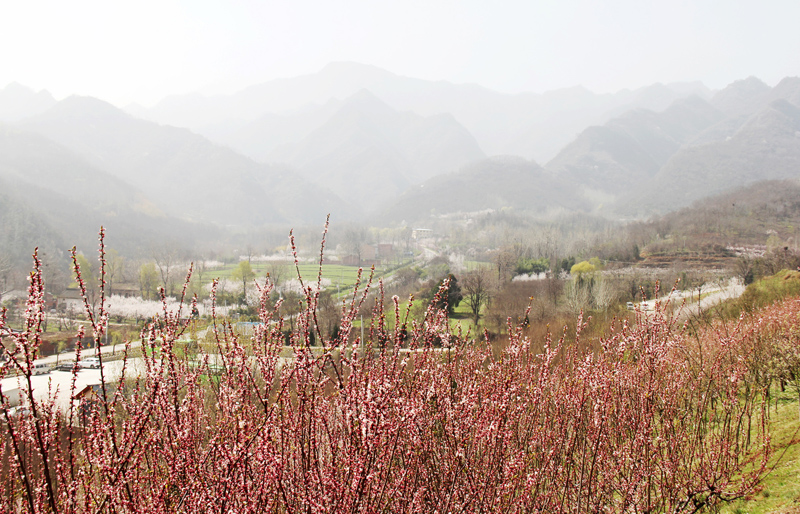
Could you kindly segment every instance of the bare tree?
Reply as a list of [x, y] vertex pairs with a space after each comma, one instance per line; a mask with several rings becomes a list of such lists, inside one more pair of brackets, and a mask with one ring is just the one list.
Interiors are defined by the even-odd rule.
[[269, 277], [270, 281], [276, 289], [279, 289], [281, 284], [286, 280], [289, 272], [289, 261], [279, 261], [269, 261], [267, 268], [267, 274]]
[[590, 281], [577, 277], [571, 281], [567, 282], [565, 289], [565, 300], [567, 307], [572, 313], [576, 313], [589, 307], [592, 296]]
[[530, 282], [507, 282], [503, 284], [498, 284], [498, 288], [496, 292], [492, 297], [484, 317], [486, 325], [490, 327], [497, 332], [501, 332], [505, 329], [507, 319], [510, 318], [514, 322], [520, 323], [525, 321], [524, 317], [528, 307], [532, 293], [532, 286]]
[[547, 296], [554, 307], [558, 306], [558, 301], [563, 291], [564, 287], [564, 281], [558, 278], [555, 273], [551, 273], [552, 276], [548, 276], [545, 280], [546, 292]]
[[2, 305], [2, 301], [3, 295], [9, 292], [13, 289], [13, 282], [11, 279], [11, 273], [13, 269], [11, 259], [6, 253], [0, 253], [0, 305]]
[[48, 252], [42, 251], [40, 255], [48, 291], [52, 294], [57, 296], [61, 294], [72, 281], [72, 273], [66, 265], [67, 261], [62, 255], [52, 251]]
[[362, 247], [367, 242], [368, 234], [367, 230], [363, 227], [353, 227], [348, 229], [345, 233], [343, 245], [346, 252], [350, 255], [356, 255], [358, 263], [360, 265], [362, 261]]
[[253, 271], [249, 261], [242, 260], [234, 270], [231, 275], [232, 280], [241, 281], [242, 283], [242, 302], [246, 304], [247, 302], [247, 284], [255, 278], [255, 272]]
[[341, 304], [339, 304], [331, 291], [327, 290], [320, 291], [318, 306], [318, 321], [320, 324], [320, 329], [324, 337], [331, 337], [341, 317]]
[[154, 299], [156, 292], [158, 280], [158, 273], [155, 264], [152, 262], [145, 262], [140, 266], [139, 271], [138, 281], [140, 285], [142, 299]]
[[193, 271], [189, 288], [190, 293], [199, 297], [205, 297], [205, 292], [203, 289], [203, 279], [207, 271], [206, 261], [202, 258], [193, 263]]
[[303, 310], [303, 296], [297, 292], [291, 291], [286, 291], [283, 295], [283, 301], [281, 305], [281, 314], [290, 322], [290, 331], [294, 332], [295, 317]]
[[174, 291], [175, 276], [178, 266], [178, 253], [176, 249], [168, 245], [165, 245], [153, 248], [151, 255], [159, 272], [162, 286], [167, 295], [172, 296]]
[[481, 266], [463, 274], [460, 281], [465, 303], [469, 306], [472, 313], [472, 318], [475, 326], [477, 326], [480, 318], [480, 313], [481, 309], [489, 300], [494, 288], [494, 283], [492, 279], [492, 274], [488, 268]]
[[497, 273], [497, 280], [501, 282], [509, 281], [513, 277], [518, 258], [517, 253], [513, 247], [509, 246], [505, 246], [500, 248], [494, 257], [494, 262]]
[[123, 276], [125, 264], [125, 260], [116, 249], [111, 248], [106, 253], [106, 278], [108, 294], [109, 296], [113, 294], [113, 285], [115, 280]]
[[92, 313], [95, 314], [100, 297], [101, 291], [101, 287], [99, 275], [99, 265], [89, 260], [82, 254], [77, 254], [76, 261], [79, 267], [86, 291], [86, 297], [91, 307]]
[[615, 302], [617, 295], [610, 281], [601, 277], [600, 277], [592, 291], [593, 295], [593, 303], [595, 308], [604, 312]]

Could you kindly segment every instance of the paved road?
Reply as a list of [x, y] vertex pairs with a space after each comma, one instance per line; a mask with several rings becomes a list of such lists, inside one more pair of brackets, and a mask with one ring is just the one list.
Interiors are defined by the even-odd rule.
[[686, 302], [683, 313], [686, 315], [693, 314], [704, 311], [728, 299], [740, 297], [746, 287], [737, 279], [731, 279], [728, 283], [724, 284], [707, 283], [702, 286], [699, 293], [701, 298], [699, 302], [695, 299], [698, 297], [698, 289], [696, 288], [689, 290], [671, 292], [657, 299], [650, 300], [641, 303], [642, 309], [646, 311], [651, 311], [655, 309], [656, 302], [661, 302], [663, 305], [668, 299], [675, 308], [682, 306], [684, 299]]
[[[55, 400], [56, 406], [60, 409], [66, 409], [70, 401], [70, 392], [72, 377], [72, 371], [51, 371], [44, 374], [31, 376], [31, 382], [35, 399], [42, 400], [51, 397]], [[20, 395], [19, 391], [27, 391], [27, 384], [23, 376], [3, 379], [0, 383], [3, 394], [9, 397], [12, 404], [19, 403]], [[75, 389], [76, 393], [90, 385], [100, 384], [101, 373], [100, 369], [82, 369], [77, 372]], [[115, 381], [120, 377], [122, 366], [122, 361], [104, 362], [103, 371], [107, 383]], [[143, 359], [138, 358], [128, 360], [128, 368], [126, 372], [128, 376], [142, 372], [144, 364]]]
[[732, 279], [730, 283], [723, 287], [712, 287], [702, 292], [702, 294], [708, 294], [697, 303], [688, 306], [689, 313], [698, 313], [707, 310], [720, 303], [728, 299], [736, 298], [742, 295], [746, 288], [740, 281]]
[[[73, 361], [76, 359], [76, 355], [74, 351], [69, 351], [54, 355], [40, 358], [35, 361], [35, 363], [42, 363], [52, 365], [54, 365], [58, 362], [69, 361]], [[125, 348], [125, 344], [118, 344], [101, 347], [101, 352], [103, 356], [116, 354], [121, 354]], [[81, 351], [82, 358], [95, 357], [97, 350], [94, 348], [86, 348]], [[131, 342], [131, 348], [136, 348], [141, 346], [141, 341]]]

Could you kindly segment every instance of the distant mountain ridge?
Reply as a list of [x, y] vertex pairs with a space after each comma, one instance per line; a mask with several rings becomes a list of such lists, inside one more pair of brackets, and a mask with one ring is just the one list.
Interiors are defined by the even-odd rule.
[[471, 163], [454, 173], [438, 176], [408, 190], [381, 213], [379, 218], [386, 224], [397, 225], [404, 221], [408, 223], [425, 221], [432, 217], [456, 213], [466, 214], [479, 211], [511, 209], [531, 215], [542, 216], [565, 211], [586, 210], [585, 201], [575, 194], [571, 185], [554, 177], [536, 163], [516, 156], [495, 156]]
[[630, 111], [600, 126], [587, 128], [544, 167], [590, 194], [600, 191], [609, 200], [638, 188], [647, 183], [682, 145], [693, 136], [724, 118], [723, 114], [703, 99], [695, 96], [677, 101], [662, 112], [639, 109]]
[[[129, 184], [99, 169], [66, 148], [38, 134], [0, 126], [0, 203], [6, 206], [0, 209], [0, 224], [6, 236], [0, 238], [0, 242], [4, 242], [3, 250], [12, 252], [18, 262], [29, 256], [37, 237], [51, 250], [65, 251], [64, 242], [91, 249], [96, 245], [96, 232], [102, 224], [113, 234], [110, 239], [115, 247], [131, 255], [141, 252], [141, 248], [155, 238], [170, 238], [174, 241], [188, 241], [201, 229], [168, 216], [149, 200], [146, 195]], [[31, 232], [30, 236], [21, 232]]]
[[758, 78], [752, 76], [745, 79], [736, 81], [726, 87], [715, 94], [711, 101], [713, 105], [727, 116], [735, 116], [745, 114], [750, 114], [762, 106], [770, 92], [771, 88]]
[[12, 82], [2, 89], [0, 89], [0, 122], [13, 122], [31, 116], [42, 113], [54, 105], [56, 101], [48, 91], [44, 90], [36, 92], [29, 88], [18, 83]]
[[449, 113], [471, 133], [487, 155], [515, 154], [541, 161], [548, 160], [578, 132], [589, 125], [603, 122], [624, 110], [640, 107], [660, 110], [676, 99], [693, 94], [710, 97], [711, 92], [700, 83], [667, 85], [657, 84], [634, 91], [624, 90], [614, 94], [594, 94], [581, 87], [567, 88], [540, 94], [528, 93], [504, 94], [473, 84], [455, 84], [444, 81], [430, 81], [400, 76], [377, 67], [350, 62], [334, 62], [316, 73], [271, 81], [251, 86], [231, 95], [205, 96], [198, 94], [167, 97], [149, 110], [136, 109], [136, 115], [162, 123], [190, 128], [213, 139], [220, 127], [228, 127], [228, 144], [241, 149], [242, 143], [230, 141], [230, 135], [269, 113], [282, 114], [313, 105], [324, 105], [332, 99], [342, 100], [365, 88], [391, 107], [400, 111], [411, 111], [421, 116]]
[[[56, 103], [49, 94], [14, 85], [0, 91], [1, 98], [27, 98], [26, 117], [9, 125], [18, 132], [39, 134], [39, 156], [28, 155], [8, 144], [0, 162], [8, 164], [4, 177], [15, 184], [36, 183], [37, 167], [76, 171], [76, 178], [92, 169], [99, 188], [108, 191], [105, 205], [84, 205], [94, 213], [124, 211], [131, 216], [159, 217], [236, 229], [274, 224], [317, 223], [330, 212], [338, 219], [392, 222], [489, 209], [512, 209], [536, 216], [560, 210], [588, 211], [612, 217], [641, 217], [679, 208], [699, 198], [759, 180], [790, 178], [798, 176], [800, 78], [787, 77], [773, 88], [753, 77], [735, 82], [712, 95], [701, 83], [655, 84], [637, 90], [599, 96], [579, 86], [541, 94], [501, 94], [482, 87], [405, 78], [376, 67], [335, 62], [318, 73], [256, 85], [233, 95], [212, 97], [196, 95], [168, 98], [152, 109], [137, 108], [138, 115], [162, 119], [160, 123], [138, 118], [98, 99], [75, 96]], [[82, 194], [62, 178], [50, 180], [58, 191]], [[532, 156], [545, 155], [561, 144], [542, 168]], [[197, 125], [191, 129], [162, 124], [169, 120]], [[63, 155], [62, 163], [42, 161], [43, 155]]]
[[591, 202], [595, 211], [612, 216], [646, 216], [683, 207], [698, 199], [761, 180], [782, 179], [800, 176], [800, 163], [797, 158], [800, 141], [796, 101], [800, 101], [800, 79], [787, 77], [772, 89], [755, 77], [732, 83], [707, 101], [698, 97], [679, 99], [664, 111], [631, 110], [600, 126], [588, 127], [544, 167], [559, 177], [574, 184], [578, 192]]
[[39, 134], [0, 127], [0, 175], [7, 180], [33, 185], [57, 192], [71, 198], [81, 198], [80, 202], [87, 207], [113, 213], [120, 209], [128, 211], [139, 211], [158, 216], [164, 215], [137, 190], [128, 183], [98, 169], [69, 150]]
[[305, 177], [334, 191], [341, 197], [352, 196], [369, 212], [395, 198], [409, 187], [438, 175], [454, 171], [468, 162], [485, 157], [472, 135], [447, 114], [424, 117], [408, 112], [400, 114], [365, 89], [343, 101], [340, 107], [324, 124], [297, 143], [281, 146], [270, 154], [270, 160], [288, 163], [298, 168]]
[[[38, 132], [72, 150], [99, 168], [139, 188], [161, 208], [178, 218], [229, 225], [254, 225], [302, 220], [307, 221], [322, 219], [329, 210], [347, 211], [347, 206], [333, 194], [305, 181], [289, 169], [257, 163], [224, 147], [216, 145], [186, 129], [164, 126], [135, 118], [105, 102], [93, 98], [73, 96], [61, 101], [46, 112], [19, 123], [21, 127]], [[310, 203], [310, 208], [298, 209], [294, 203], [301, 192]]]
[[628, 213], [632, 207], [638, 212], [666, 212], [689, 204], [704, 197], [763, 180], [791, 179], [800, 177], [800, 107], [780, 98], [754, 114], [732, 135], [723, 140], [685, 148], [675, 154], [658, 172], [651, 183], [644, 185], [636, 196], [641, 200], [629, 202]]
[[238, 152], [259, 162], [269, 162], [271, 153], [279, 146], [299, 142], [310, 133], [324, 124], [341, 106], [341, 100], [332, 99], [323, 105], [312, 105], [300, 110], [278, 114], [269, 112], [252, 121], [243, 123], [223, 123], [205, 128], [204, 133], [211, 140], [229, 147]]

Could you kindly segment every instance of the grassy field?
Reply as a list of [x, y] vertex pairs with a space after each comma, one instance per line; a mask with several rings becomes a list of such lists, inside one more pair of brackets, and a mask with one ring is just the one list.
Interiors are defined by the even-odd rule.
[[[334, 264], [323, 264], [323, 278], [331, 281], [330, 289], [342, 292], [351, 292], [355, 284], [359, 267]], [[204, 282], [211, 282], [214, 278], [230, 279], [238, 263], [228, 265], [208, 271], [204, 277]], [[301, 278], [308, 283], [316, 282], [319, 270], [318, 263], [302, 263], [298, 266]], [[251, 266], [256, 275], [256, 279], [263, 279], [270, 268], [271, 264], [260, 262], [252, 262]], [[293, 264], [287, 262], [282, 271], [284, 280], [297, 279], [297, 270]], [[369, 276], [370, 269], [365, 268], [362, 273], [362, 285]], [[383, 271], [376, 269], [374, 277], [379, 278], [383, 276]]]
[[725, 514], [800, 513], [800, 422], [798, 418], [798, 400], [795, 392], [787, 388], [786, 392], [774, 392], [777, 396], [777, 411], [772, 402], [770, 428], [774, 452], [769, 465], [771, 470], [764, 480], [760, 491], [749, 498], [736, 501], [722, 509]]
[[[454, 310], [453, 314], [449, 319], [449, 326], [455, 331], [459, 325], [464, 335], [468, 331], [474, 336], [479, 337], [483, 329], [483, 317], [476, 328], [472, 319], [472, 313], [468, 305], [463, 300]], [[412, 310], [412, 313], [409, 319], [413, 319], [415, 313], [421, 316], [421, 311], [426, 308], [429, 302], [421, 299], [415, 299], [416, 308]], [[394, 329], [395, 316], [393, 311], [386, 313], [387, 325], [391, 331]], [[401, 298], [399, 304], [401, 317], [405, 316], [408, 306], [408, 298]], [[355, 319], [354, 326], [360, 327], [360, 321]], [[481, 310], [482, 314], [485, 310], [485, 305]], [[369, 324], [365, 317], [365, 325]]]

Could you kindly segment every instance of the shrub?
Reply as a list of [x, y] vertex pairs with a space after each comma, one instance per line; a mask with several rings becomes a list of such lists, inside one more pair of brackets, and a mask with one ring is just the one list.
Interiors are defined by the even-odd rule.
[[[395, 296], [389, 313], [378, 300], [364, 341], [352, 325], [372, 286], [361, 274], [332, 339], [317, 324], [318, 289], [304, 283], [305, 300], [289, 335], [292, 357], [282, 355], [285, 321], [269, 299], [272, 285], [260, 286], [260, 322], [251, 338], [240, 337], [229, 324], [215, 320], [210, 329], [215, 348], [188, 359], [176, 352], [176, 343], [187, 328], [181, 308], [164, 310], [159, 323], [151, 323], [142, 331], [143, 355], [139, 373], [130, 358], [119, 381], [104, 380], [94, 399], [60, 412], [51, 393], [29, 401], [30, 413], [13, 419], [7, 396], [2, 401], [5, 473], [0, 482], [0, 500], [4, 511], [269, 512], [537, 512], [633, 511], [690, 512], [750, 493], [764, 473], [768, 450], [764, 410], [756, 388], [744, 388], [748, 350], [758, 324], [741, 322], [732, 330], [718, 326], [692, 339], [663, 310], [614, 327], [595, 352], [579, 344], [583, 321], [579, 317], [576, 344], [548, 336], [537, 345], [523, 335], [522, 327], [509, 323], [507, 345], [496, 354], [487, 340], [470, 340], [450, 329], [445, 311], [430, 306], [420, 322], [411, 321]], [[16, 366], [29, 399], [33, 398], [29, 365], [37, 357], [44, 285], [35, 255], [24, 334], [11, 334], [1, 318], [0, 333], [14, 340], [16, 358], [0, 367], [3, 378]], [[87, 309], [96, 345], [101, 345], [108, 320], [101, 297], [96, 318]], [[101, 231], [101, 278], [104, 263]], [[321, 347], [312, 347], [312, 333]]]
[[750, 313], [771, 304], [792, 296], [800, 296], [800, 271], [783, 270], [771, 276], [763, 278], [748, 285], [745, 291], [739, 298], [729, 301], [722, 305], [719, 311], [721, 315], [731, 318], [736, 318], [742, 313]]

